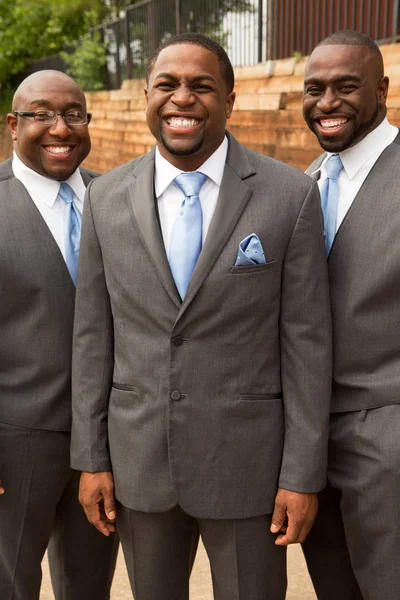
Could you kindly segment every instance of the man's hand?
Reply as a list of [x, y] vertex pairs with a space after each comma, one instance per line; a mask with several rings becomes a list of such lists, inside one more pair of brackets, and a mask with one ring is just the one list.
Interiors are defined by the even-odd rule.
[[5, 491], [1, 484], [1, 479], [0, 481], [0, 495], [4, 493]]
[[276, 545], [282, 546], [286, 546], [293, 543], [300, 543], [304, 542], [311, 528], [317, 513], [318, 506], [317, 495], [313, 493], [299, 493], [279, 488], [275, 500], [275, 505], [271, 523], [270, 531], [273, 533], [282, 532], [275, 541]]
[[80, 479], [79, 500], [84, 509], [89, 522], [95, 526], [103, 535], [108, 536], [115, 531], [115, 523], [116, 514], [113, 477], [111, 472], [101, 472], [93, 473], [83, 472]]

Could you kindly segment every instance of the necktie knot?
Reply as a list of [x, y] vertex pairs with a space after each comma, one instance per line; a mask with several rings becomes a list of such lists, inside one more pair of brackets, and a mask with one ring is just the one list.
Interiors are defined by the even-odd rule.
[[74, 197], [74, 193], [70, 185], [64, 182], [65, 183], [61, 183], [58, 195], [59, 195], [66, 204], [71, 204], [73, 201]]
[[330, 179], [337, 179], [340, 173], [343, 168], [343, 165], [340, 157], [338, 154], [334, 154], [329, 157], [329, 158], [326, 164], [326, 168], [327, 176]]
[[194, 196], [198, 196], [201, 188], [203, 184], [207, 178], [207, 176], [200, 172], [191, 172], [187, 173], [182, 173], [174, 179], [175, 184], [180, 188], [184, 195], [188, 198]]

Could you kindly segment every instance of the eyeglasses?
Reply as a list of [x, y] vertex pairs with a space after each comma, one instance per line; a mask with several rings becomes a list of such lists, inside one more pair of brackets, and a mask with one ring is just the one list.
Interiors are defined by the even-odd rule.
[[92, 115], [91, 113], [87, 113], [77, 110], [73, 110], [69, 111], [64, 114], [49, 110], [38, 110], [33, 112], [23, 111], [13, 111], [13, 115], [17, 116], [33, 118], [36, 123], [47, 126], [53, 125], [57, 120], [59, 116], [63, 118], [66, 123], [69, 127], [81, 126], [90, 123]]

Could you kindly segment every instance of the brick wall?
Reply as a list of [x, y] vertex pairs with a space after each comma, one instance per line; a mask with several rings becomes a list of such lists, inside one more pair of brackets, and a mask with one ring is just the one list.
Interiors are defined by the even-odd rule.
[[[319, 144], [304, 123], [301, 113], [301, 101], [306, 58], [289, 58], [249, 67], [236, 69], [236, 103], [228, 128], [237, 139], [249, 147], [295, 166], [304, 170], [320, 152]], [[154, 139], [148, 130], [145, 118], [144, 81], [140, 80], [124, 81], [121, 90], [87, 93], [88, 110], [94, 114], [90, 129], [92, 140], [92, 151], [84, 165], [93, 170], [104, 173], [151, 149], [154, 144]], [[400, 127], [400, 44], [381, 46], [386, 72], [390, 79], [388, 110], [389, 121]], [[8, 134], [4, 136], [0, 127], [0, 159], [10, 155], [11, 147]]]
[[[248, 147], [269, 155], [304, 170], [320, 154], [320, 147], [315, 137], [304, 124], [301, 111], [304, 70], [307, 58], [282, 59], [250, 67], [236, 69], [236, 99], [234, 111], [227, 125], [234, 136]], [[148, 130], [145, 119], [144, 81], [125, 81], [120, 91], [87, 93], [90, 109], [93, 113], [93, 123], [91, 129], [93, 144], [92, 152], [85, 164], [94, 170], [105, 172], [149, 150], [155, 142]], [[390, 80], [388, 115], [390, 122], [400, 127], [400, 44], [381, 46], [385, 64], [385, 70]]]

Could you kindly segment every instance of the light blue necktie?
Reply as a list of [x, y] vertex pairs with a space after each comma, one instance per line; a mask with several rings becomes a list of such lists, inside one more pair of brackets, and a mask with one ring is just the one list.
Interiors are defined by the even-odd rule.
[[169, 262], [172, 274], [177, 288], [182, 299], [184, 298], [192, 274], [198, 259], [202, 246], [202, 210], [199, 195], [200, 190], [207, 176], [199, 172], [181, 173], [174, 180], [175, 184], [180, 188], [185, 197], [177, 215], [173, 228], [170, 245], [169, 254]]
[[332, 154], [329, 158], [326, 164], [327, 178], [322, 187], [321, 192], [321, 201], [324, 220], [324, 226], [325, 244], [326, 256], [328, 256], [330, 252], [336, 232], [336, 224], [339, 192], [338, 177], [343, 167], [339, 154]]
[[66, 264], [74, 283], [76, 286], [80, 241], [82, 216], [74, 202], [74, 193], [71, 187], [66, 183], [62, 183], [60, 187], [58, 195], [63, 199], [66, 205], [65, 207], [64, 220], [64, 232], [65, 256]]

